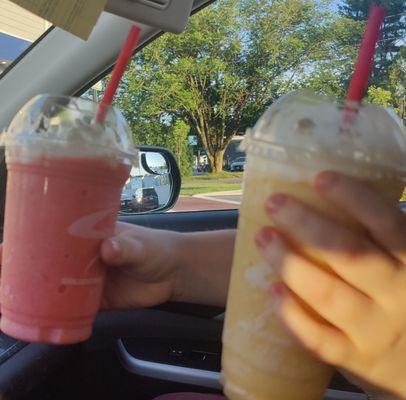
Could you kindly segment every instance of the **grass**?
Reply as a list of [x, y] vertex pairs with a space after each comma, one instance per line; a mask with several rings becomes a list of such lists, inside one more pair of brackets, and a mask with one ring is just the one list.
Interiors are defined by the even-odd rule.
[[189, 177], [185, 177], [184, 181], [186, 182], [192, 180], [201, 180], [205, 181], [209, 180], [228, 179], [242, 179], [243, 173], [241, 172], [235, 172], [221, 171], [223, 172], [214, 173], [210, 173], [198, 175], [194, 175]]
[[241, 189], [242, 183], [242, 172], [233, 172], [221, 171], [223, 172], [216, 173], [196, 175], [184, 178], [181, 189], [181, 195], [192, 195], [215, 192], [237, 190]]
[[207, 181], [200, 182], [192, 182], [188, 183], [186, 182], [182, 184], [180, 195], [193, 195], [205, 193], [216, 192], [224, 191], [237, 190], [241, 189], [241, 183], [230, 182], [230, 183], [225, 182]]
[[242, 182], [243, 172], [235, 172], [223, 171], [216, 173], [210, 173], [185, 177], [183, 180], [180, 194], [192, 196], [193, 195], [206, 193], [227, 191], [236, 190], [240, 190], [242, 186]]

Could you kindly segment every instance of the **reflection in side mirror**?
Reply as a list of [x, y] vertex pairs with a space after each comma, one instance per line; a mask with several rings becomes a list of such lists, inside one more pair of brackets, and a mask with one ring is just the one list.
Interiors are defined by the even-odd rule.
[[140, 154], [140, 163], [143, 169], [147, 172], [154, 175], [161, 175], [168, 174], [169, 170], [167, 163], [165, 159], [161, 153], [153, 152], [144, 153], [146, 152]]
[[121, 214], [127, 214], [164, 211], [172, 207], [176, 202], [179, 195], [180, 187], [180, 173], [176, 160], [173, 155], [169, 150], [157, 147], [144, 146], [146, 147], [139, 147], [140, 153], [140, 165], [132, 169], [130, 176], [125, 185], [121, 196], [120, 211]]

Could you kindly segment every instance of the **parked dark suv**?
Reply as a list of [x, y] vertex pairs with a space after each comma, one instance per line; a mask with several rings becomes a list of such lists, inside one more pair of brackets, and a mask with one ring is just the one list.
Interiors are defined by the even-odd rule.
[[159, 200], [158, 195], [155, 188], [138, 188], [135, 193], [135, 197], [133, 200], [132, 207], [134, 212], [138, 212], [155, 210], [159, 208]]

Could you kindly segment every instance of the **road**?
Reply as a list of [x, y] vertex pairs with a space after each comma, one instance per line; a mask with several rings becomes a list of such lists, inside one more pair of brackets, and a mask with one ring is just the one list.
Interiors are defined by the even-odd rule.
[[239, 208], [239, 206], [241, 199], [241, 191], [231, 191], [227, 192], [209, 193], [200, 195], [192, 196], [180, 196], [176, 205], [171, 211], [174, 212], [201, 211], [210, 210], [227, 210]]

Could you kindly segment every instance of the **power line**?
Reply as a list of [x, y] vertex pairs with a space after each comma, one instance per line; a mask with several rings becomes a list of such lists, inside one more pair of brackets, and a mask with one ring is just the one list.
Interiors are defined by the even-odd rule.
[[382, 42], [391, 41], [395, 42], [397, 41], [404, 40], [406, 37], [406, 35], [403, 35], [398, 37], [392, 38], [387, 38], [378, 40], [378, 43]]
[[406, 12], [402, 12], [404, 13], [400, 13], [391, 15], [385, 17], [385, 19], [391, 18], [393, 17], [406, 15]]

